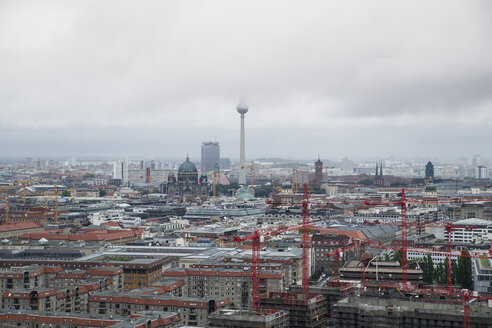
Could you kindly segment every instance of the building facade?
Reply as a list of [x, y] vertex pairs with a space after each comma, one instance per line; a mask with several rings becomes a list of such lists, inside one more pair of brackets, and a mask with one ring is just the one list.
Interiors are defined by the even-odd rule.
[[323, 162], [321, 162], [319, 156], [318, 159], [315, 163], [315, 167], [314, 184], [315, 184], [319, 186], [323, 183]]
[[201, 172], [208, 172], [213, 171], [217, 163], [220, 168], [220, 149], [219, 142], [203, 142], [201, 148]]
[[374, 184], [379, 187], [383, 187], [384, 185], [384, 179], [383, 172], [382, 163], [379, 164], [379, 171], [378, 169], [378, 165], [376, 162], [376, 169], [374, 181]]
[[181, 201], [192, 201], [198, 198], [205, 201], [208, 197], [209, 189], [207, 175], [205, 172], [198, 179], [198, 172], [195, 165], [189, 160], [189, 156], [187, 156], [186, 161], [181, 164], [178, 171], [177, 179], [173, 172], [169, 173], [167, 184], [162, 184], [161, 187], [162, 191], [168, 195], [177, 197], [181, 199]]
[[434, 177], [434, 166], [430, 161], [426, 164], [425, 169], [425, 177], [428, 181], [433, 179]]

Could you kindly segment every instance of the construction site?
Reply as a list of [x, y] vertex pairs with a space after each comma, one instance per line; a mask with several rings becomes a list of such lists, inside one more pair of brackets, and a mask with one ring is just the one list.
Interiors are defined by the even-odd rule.
[[208, 325], [210, 327], [227, 327], [234, 328], [232, 327], [259, 328], [285, 328], [289, 327], [288, 315], [286, 311], [278, 310], [264, 310], [258, 313], [246, 310], [222, 309], [215, 312], [208, 316], [209, 320]]
[[[446, 256], [445, 262], [447, 279], [445, 287], [424, 284], [424, 272], [420, 266], [408, 262], [408, 230], [416, 231], [415, 226], [423, 227], [426, 223], [407, 221], [406, 214], [408, 205], [419, 201], [406, 199], [404, 190], [401, 191], [401, 199], [393, 202], [381, 203], [371, 203], [365, 200], [365, 205], [372, 206], [398, 205], [401, 209], [401, 220], [398, 224], [401, 229], [401, 241], [387, 244], [370, 240], [349, 240], [333, 246], [335, 250], [325, 255], [334, 258], [332, 281], [328, 281], [325, 286], [313, 288], [303, 280], [302, 286], [291, 286], [289, 292], [271, 292], [259, 295], [258, 285], [255, 286], [255, 267], [259, 270], [259, 257], [260, 239], [297, 228], [302, 233], [310, 228], [307, 193], [305, 189], [303, 200], [303, 220], [301, 226], [287, 227], [280, 229], [256, 230], [251, 237], [235, 240], [240, 241], [251, 240], [253, 248], [253, 309], [282, 309], [288, 312], [290, 327], [452, 327], [476, 328], [492, 327], [492, 298], [474, 293], [467, 289], [459, 289], [453, 282], [451, 276], [451, 246], [450, 237], [451, 231], [464, 227], [440, 224], [447, 233], [447, 246], [445, 252], [438, 252], [434, 249], [418, 248], [422, 254], [437, 254]], [[382, 260], [378, 257], [370, 254], [378, 254], [381, 249], [401, 252], [401, 262]], [[344, 259], [343, 253], [357, 248], [360, 259]], [[469, 257], [490, 258], [490, 254], [481, 254], [467, 253]], [[303, 268], [309, 261], [309, 252], [303, 252]], [[303, 243], [303, 247], [310, 247], [309, 243]], [[281, 203], [272, 202], [273, 206]]]
[[319, 328], [327, 326], [327, 320], [326, 299], [321, 295], [309, 295], [306, 299], [304, 294], [284, 292], [271, 292], [261, 296], [261, 304], [262, 308], [283, 310], [287, 311], [289, 319], [289, 327], [295, 328], [308, 327]]
[[[34, 244], [45, 252], [49, 243], [57, 241], [57, 247], [75, 242], [112, 244], [115, 260], [110, 264], [123, 266], [125, 292], [149, 286], [163, 276], [179, 281], [183, 288], [178, 294], [183, 298], [208, 298], [212, 296], [227, 300], [226, 305], [200, 316], [200, 322], [212, 327], [393, 327], [435, 327], [492, 328], [492, 297], [485, 276], [490, 268], [492, 255], [486, 238], [476, 247], [468, 251], [476, 229], [488, 233], [489, 225], [478, 220], [447, 222], [443, 220], [423, 220], [407, 214], [409, 208], [442, 204], [461, 204], [491, 201], [488, 197], [451, 198], [441, 199], [432, 193], [407, 198], [404, 188], [386, 198], [373, 196], [354, 200], [339, 200], [345, 205], [362, 208], [366, 211], [388, 207], [397, 208], [396, 219], [382, 221], [385, 215], [364, 220], [364, 228], [350, 227], [344, 231], [320, 226], [320, 215], [309, 215], [327, 207], [326, 199], [310, 198], [309, 187], [305, 183], [302, 193], [290, 193], [291, 197], [281, 197], [275, 188], [265, 204], [285, 216], [267, 218], [274, 224], [252, 225], [253, 229], [241, 229], [233, 223], [223, 230], [215, 220], [212, 230], [200, 229], [204, 222], [197, 222], [193, 229], [177, 229], [175, 233], [189, 234], [193, 231], [195, 247], [177, 247], [174, 255], [170, 249], [164, 249], [166, 260], [156, 257], [155, 261], [162, 261], [160, 269], [146, 271], [141, 266], [137, 269], [148, 281], [140, 281], [130, 267], [134, 261], [142, 266], [157, 249], [141, 245], [146, 228], [115, 226], [115, 221], [105, 227], [64, 226], [62, 220], [68, 213], [67, 207], [60, 208], [57, 184], [53, 185], [50, 206], [29, 206], [26, 183], [18, 186], [17, 196], [5, 197], [5, 205], [1, 212], [4, 222], [0, 231], [5, 237], [19, 239], [23, 245]], [[457, 279], [455, 270], [462, 258], [477, 261], [480, 265], [470, 266], [470, 270], [475, 270], [482, 289], [478, 291], [470, 285], [463, 287]], [[422, 259], [433, 256], [443, 272], [438, 281], [428, 280], [429, 266]], [[419, 239], [431, 229], [442, 233], [439, 244], [420, 243]], [[2, 265], [7, 268], [13, 260], [18, 266], [25, 262], [14, 253], [10, 260], [5, 258]], [[194, 324], [195, 313], [181, 313], [181, 322]], [[139, 254], [128, 252], [118, 257], [118, 246], [124, 253], [127, 245], [136, 245]], [[21, 254], [34, 264], [39, 262], [32, 250]], [[214, 246], [204, 241], [204, 237], [218, 241], [222, 247]], [[374, 226], [392, 226], [378, 235]], [[287, 248], [275, 247], [282, 242], [291, 245]], [[12, 306], [24, 310], [21, 305], [12, 301]], [[150, 182], [150, 173], [147, 169], [147, 182]]]

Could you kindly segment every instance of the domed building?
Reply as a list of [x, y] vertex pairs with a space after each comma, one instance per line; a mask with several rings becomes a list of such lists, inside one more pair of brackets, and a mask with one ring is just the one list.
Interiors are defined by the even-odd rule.
[[177, 180], [174, 173], [172, 172], [168, 174], [168, 179], [167, 184], [162, 184], [162, 191], [170, 196], [177, 196], [181, 197], [182, 201], [192, 201], [199, 197], [202, 201], [208, 198], [209, 189], [207, 176], [205, 172], [198, 179], [198, 172], [196, 166], [189, 160], [189, 156], [187, 156], [186, 161], [180, 165], [177, 175]]

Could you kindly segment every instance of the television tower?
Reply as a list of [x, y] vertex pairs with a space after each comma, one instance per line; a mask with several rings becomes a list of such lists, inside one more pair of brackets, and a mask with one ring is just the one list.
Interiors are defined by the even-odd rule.
[[245, 136], [244, 119], [245, 115], [248, 111], [248, 107], [243, 101], [239, 101], [241, 102], [237, 105], [237, 110], [240, 115], [241, 119], [240, 143], [240, 160], [239, 181], [239, 185], [244, 186], [246, 185], [246, 181], [245, 160]]

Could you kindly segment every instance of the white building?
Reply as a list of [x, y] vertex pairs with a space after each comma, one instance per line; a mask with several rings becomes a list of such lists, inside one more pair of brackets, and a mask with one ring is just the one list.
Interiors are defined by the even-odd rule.
[[474, 289], [476, 291], [482, 295], [492, 297], [492, 260], [485, 258], [473, 258], [472, 261], [472, 269]]
[[[445, 263], [447, 255], [445, 251], [435, 251], [437, 252], [431, 254], [427, 251], [423, 252], [424, 251], [417, 249], [419, 248], [408, 248], [407, 251], [407, 259], [409, 260], [424, 259], [430, 254], [432, 260], [434, 265], [436, 265], [439, 263]], [[461, 251], [452, 251], [451, 254], [450, 259], [453, 260], [453, 259], [457, 261], [461, 253]]]
[[[452, 224], [455, 228], [451, 232], [450, 238], [452, 242], [471, 243], [477, 243], [492, 240], [492, 222], [490, 221], [475, 218], [471, 218], [453, 222]], [[446, 229], [444, 226], [444, 233], [447, 237]]]

